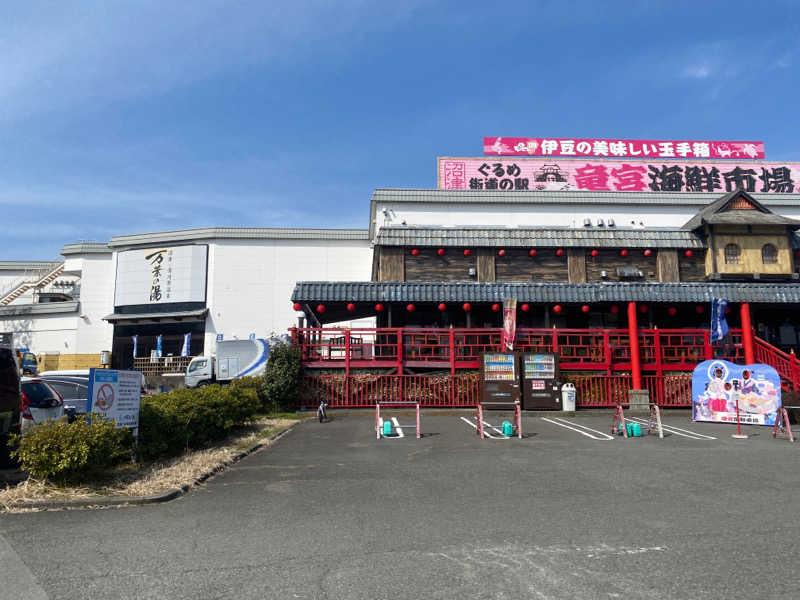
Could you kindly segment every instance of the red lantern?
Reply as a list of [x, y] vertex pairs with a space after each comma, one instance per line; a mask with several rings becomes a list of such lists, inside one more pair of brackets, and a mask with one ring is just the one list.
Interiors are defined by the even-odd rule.
[[505, 256], [506, 252], [504, 249], [500, 249], [498, 252], [498, 256], [502, 257]]
[[354, 308], [356, 308], [354, 303], [348, 303], [346, 306], [347, 311], [352, 312], [356, 309]]
[[560, 257], [561, 256], [565, 253], [564, 252], [562, 248], [561, 250], [560, 248], [555, 251], [555, 255]]
[[471, 252], [469, 249], [464, 249], [463, 254], [466, 257], [470, 256]]
[[293, 304], [293, 310], [298, 312], [302, 310], [301, 304], [296, 302], [294, 303]]
[[446, 307], [447, 308], [445, 303], [439, 303], [438, 306], [438, 310], [442, 311], [442, 312], [446, 311]]
[[321, 304], [317, 305], [316, 309], [318, 313], [324, 313], [326, 309], [325, 305]]
[[464, 303], [462, 306], [462, 307], [465, 312], [469, 312], [471, 309], [471, 304], [469, 303]]
[[800, 250], [797, 250], [795, 254], [796, 258], [800, 259]]
[[725, 313], [725, 314], [729, 314], [731, 310], [730, 306], [726, 306]]
[[590, 306], [588, 305], [582, 305], [581, 309], [583, 313], [586, 313], [590, 312]]
[[498, 312], [500, 309], [501, 308], [499, 303], [493, 303], [491, 307], [493, 312]]
[[376, 312], [382, 312], [384, 309], [384, 305], [380, 303], [379, 303], [375, 305], [375, 308]]
[[687, 249], [684, 253], [685, 257], [690, 258], [693, 256], [693, 251], [689, 249]]
[[415, 304], [411, 303], [406, 306], [406, 310], [409, 312], [414, 312], [415, 308]]
[[619, 311], [619, 306], [617, 305], [611, 305], [610, 308], [610, 312], [613, 314], [617, 314]]
[[530, 309], [530, 305], [526, 303], [523, 303], [520, 308], [524, 312], [528, 312]]
[[697, 314], [702, 314], [704, 311], [704, 307], [701, 305], [696, 305], [695, 310]]
[[627, 249], [623, 249], [621, 250], [620, 251], [620, 256], [625, 257], [627, 256], [629, 251]]
[[667, 311], [670, 316], [675, 316], [677, 313], [677, 308], [672, 306], [668, 308], [668, 311]]
[[439, 256], [443, 256], [445, 254], [445, 250], [443, 248], [439, 248], [437, 251], [437, 255]]
[[648, 309], [648, 306], [646, 305], [640, 305], [639, 307], [639, 311], [642, 315], [643, 314], [647, 313]]
[[652, 252], [652, 250], [648, 248], [649, 249], [645, 249], [643, 254], [647, 257], [651, 256]]
[[[529, 256], [531, 257], [535, 257], [537, 253], [537, 250], [535, 249], [530, 249], [529, 252]], [[798, 252], [798, 256], [800, 257], [800, 252]]]
[[553, 307], [553, 311], [558, 314], [559, 313], [563, 312], [561, 311], [563, 310], [561, 305], [556, 305]]
[[599, 255], [599, 251], [596, 249], [592, 249], [590, 253], [592, 257], [596, 257]]
[[416, 248], [415, 248], [411, 250], [411, 255], [414, 256], [418, 256], [419, 254], [419, 250]]

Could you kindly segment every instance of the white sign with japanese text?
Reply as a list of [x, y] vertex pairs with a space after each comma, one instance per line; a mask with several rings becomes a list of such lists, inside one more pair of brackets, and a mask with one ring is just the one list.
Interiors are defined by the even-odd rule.
[[118, 252], [115, 297], [114, 306], [186, 302], [204, 302], [206, 298], [206, 272], [208, 245], [185, 245]]
[[126, 427], [134, 430], [138, 430], [142, 382], [142, 373], [137, 371], [124, 371], [92, 368], [90, 371], [88, 407], [87, 412], [115, 421], [117, 428]]

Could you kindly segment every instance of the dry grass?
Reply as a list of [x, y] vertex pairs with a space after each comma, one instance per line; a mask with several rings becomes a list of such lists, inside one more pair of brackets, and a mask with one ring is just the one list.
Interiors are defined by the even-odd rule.
[[75, 500], [106, 496], [150, 496], [187, 485], [191, 485], [201, 476], [225, 465], [236, 455], [259, 442], [272, 443], [266, 438], [288, 427], [296, 421], [295, 419], [262, 417], [252, 424], [242, 428], [223, 442], [203, 450], [188, 452], [182, 456], [160, 462], [141, 464], [123, 465], [110, 472], [105, 480], [79, 486], [64, 486], [32, 479], [28, 479], [14, 486], [8, 486], [4, 489], [0, 488], [0, 511], [13, 512], [25, 512], [31, 510], [23, 506], [27, 503], [46, 500]]

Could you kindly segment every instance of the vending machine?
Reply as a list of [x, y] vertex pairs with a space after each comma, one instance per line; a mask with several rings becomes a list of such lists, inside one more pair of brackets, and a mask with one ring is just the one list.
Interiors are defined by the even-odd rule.
[[539, 354], [527, 353], [522, 355], [521, 365], [522, 387], [522, 409], [527, 410], [543, 409], [556, 410], [561, 410], [560, 372], [557, 354]]
[[487, 403], [500, 403], [505, 402], [512, 403], [520, 400], [520, 390], [518, 366], [518, 355], [512, 352], [501, 352], [497, 353], [487, 353], [483, 355], [481, 374], [481, 401]]

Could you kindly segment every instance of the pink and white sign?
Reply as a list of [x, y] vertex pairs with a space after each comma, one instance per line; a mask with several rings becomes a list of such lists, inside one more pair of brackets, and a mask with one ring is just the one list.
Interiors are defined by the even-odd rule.
[[559, 190], [701, 192], [724, 192], [736, 189], [760, 193], [800, 193], [800, 163], [786, 163], [710, 161], [698, 162], [646, 161], [624, 160], [620, 161], [552, 158], [461, 158], [439, 157], [438, 162], [438, 188], [456, 190], [462, 189], [485, 190]]
[[593, 157], [669, 158], [688, 159], [704, 158], [719, 159], [764, 159], [764, 142], [748, 141], [744, 142], [689, 140], [632, 140], [598, 139], [532, 138], [522, 137], [484, 137], [484, 154], [490, 156], [570, 156]]

